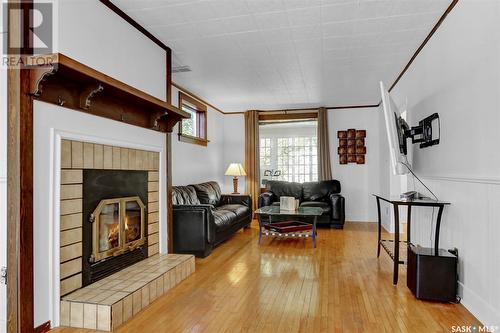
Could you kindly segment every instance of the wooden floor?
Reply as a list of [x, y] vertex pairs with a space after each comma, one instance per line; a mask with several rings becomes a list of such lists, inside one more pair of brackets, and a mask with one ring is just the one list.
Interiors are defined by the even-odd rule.
[[[115, 332], [322, 332], [451, 332], [452, 325], [471, 325], [480, 323], [461, 305], [417, 301], [406, 286], [406, 269], [401, 266], [399, 284], [396, 288], [392, 284], [392, 263], [384, 252], [376, 259], [376, 225], [368, 223], [348, 223], [343, 230], [319, 229], [318, 247], [313, 250], [311, 239], [297, 239], [279, 240], [265, 237], [262, 245], [257, 245], [258, 231], [256, 226], [239, 232], [231, 239], [216, 249], [207, 259], [196, 259], [196, 273], [159, 299]], [[89, 332], [82, 329], [59, 328], [54, 332]]]

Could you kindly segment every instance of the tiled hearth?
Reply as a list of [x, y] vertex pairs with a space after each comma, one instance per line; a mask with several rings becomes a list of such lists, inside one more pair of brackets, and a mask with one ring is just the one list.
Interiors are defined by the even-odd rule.
[[195, 272], [195, 261], [193, 255], [157, 254], [88, 286], [80, 289], [64, 297], [61, 301], [61, 326], [94, 329], [108, 331], [115, 329], [190, 275]]

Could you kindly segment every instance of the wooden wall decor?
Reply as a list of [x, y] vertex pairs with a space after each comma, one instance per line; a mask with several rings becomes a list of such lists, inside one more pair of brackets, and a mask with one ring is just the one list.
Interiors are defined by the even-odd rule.
[[186, 112], [168, 103], [80, 63], [60, 53], [48, 55], [30, 57], [27, 62], [31, 71], [30, 94], [36, 99], [55, 104], [94, 115], [162, 132], [171, 132], [176, 123], [191, 116]]
[[339, 142], [338, 150], [339, 160], [339, 164], [349, 164], [347, 163], [365, 164], [366, 146], [365, 147], [366, 130], [347, 129], [349, 130], [344, 130], [338, 131], [337, 135]]

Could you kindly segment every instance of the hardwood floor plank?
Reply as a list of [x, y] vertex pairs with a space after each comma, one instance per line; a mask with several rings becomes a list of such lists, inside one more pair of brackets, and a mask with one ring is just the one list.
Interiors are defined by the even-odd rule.
[[[196, 259], [196, 272], [115, 331], [119, 333], [138, 332], [270, 332], [274, 333], [287, 332], [449, 332], [452, 325], [468, 325], [481, 324], [462, 305], [427, 302], [415, 299], [406, 286], [406, 268], [400, 267], [400, 282], [397, 287], [392, 285], [392, 261], [384, 254], [376, 258], [376, 225], [368, 223], [348, 223], [343, 230], [320, 229], [317, 249], [312, 248], [311, 239], [280, 239], [264, 238], [262, 245], [257, 245], [258, 231], [255, 222], [250, 229], [243, 230], [214, 250], [210, 256], [204, 259]], [[92, 332], [81, 329], [57, 328], [53, 332], [68, 333]]]

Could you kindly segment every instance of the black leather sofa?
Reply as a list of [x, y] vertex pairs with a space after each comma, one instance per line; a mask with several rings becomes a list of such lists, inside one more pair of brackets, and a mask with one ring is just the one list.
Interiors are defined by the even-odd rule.
[[198, 257], [205, 257], [209, 255], [214, 247], [231, 237], [235, 232], [242, 228], [250, 225], [252, 218], [252, 202], [249, 195], [222, 195], [221, 190], [217, 182], [212, 181], [204, 183], [186, 186], [173, 186], [173, 247], [174, 253], [184, 253], [193, 254]]
[[323, 209], [323, 213], [317, 220], [318, 225], [327, 225], [333, 228], [343, 229], [345, 221], [345, 198], [340, 194], [341, 190], [341, 186], [339, 180], [330, 180], [326, 181], [298, 183], [281, 181], [268, 181], [266, 184], [267, 191], [263, 193], [259, 196], [259, 207], [274, 205], [280, 206], [280, 196], [290, 196], [300, 200], [300, 207], [319, 207]]

